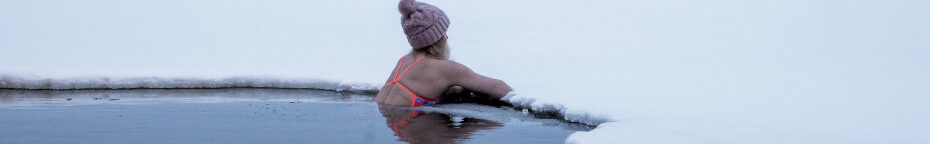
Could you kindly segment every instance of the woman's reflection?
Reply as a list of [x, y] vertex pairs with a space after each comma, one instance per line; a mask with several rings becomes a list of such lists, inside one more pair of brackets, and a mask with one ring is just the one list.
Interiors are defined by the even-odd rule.
[[[379, 109], [382, 114], [387, 120], [387, 126], [393, 130], [400, 141], [412, 143], [456, 143], [460, 140], [466, 139], [473, 133], [479, 130], [487, 130], [496, 128], [503, 125], [498, 122], [489, 120], [470, 118], [464, 118], [458, 122], [454, 120], [451, 116], [439, 113], [428, 113], [412, 109], [412, 107], [383, 105], [379, 105]], [[473, 103], [500, 106], [507, 104], [499, 101], [492, 100], [486, 95], [476, 93], [458, 86], [452, 86], [443, 93], [443, 103]]]
[[383, 105], [379, 105], [380, 112], [387, 120], [387, 126], [392, 129], [399, 140], [411, 143], [456, 143], [468, 138], [471, 134], [479, 130], [486, 130], [496, 128], [503, 125], [498, 122], [487, 120], [471, 118], [463, 118], [460, 122], [456, 122], [453, 118], [447, 115], [438, 113], [428, 113], [416, 110], [410, 109], [410, 107], [403, 107]]

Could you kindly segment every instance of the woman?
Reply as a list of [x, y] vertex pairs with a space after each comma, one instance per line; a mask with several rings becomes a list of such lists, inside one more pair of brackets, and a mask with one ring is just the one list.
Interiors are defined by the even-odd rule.
[[462, 64], [448, 60], [449, 50], [446, 44], [447, 37], [445, 34], [450, 21], [443, 11], [434, 6], [412, 0], [402, 0], [398, 7], [402, 15], [402, 26], [413, 51], [401, 57], [386, 83], [376, 97], [376, 102], [380, 104], [398, 106], [405, 105], [414, 106], [433, 105], [438, 104], [444, 94], [460, 92], [466, 90], [486, 95], [493, 99], [500, 99], [512, 90], [507, 84], [502, 81], [477, 74]]

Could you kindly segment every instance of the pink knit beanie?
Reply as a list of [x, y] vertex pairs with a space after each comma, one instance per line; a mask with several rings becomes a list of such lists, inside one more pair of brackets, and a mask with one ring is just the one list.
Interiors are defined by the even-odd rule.
[[450, 22], [445, 13], [440, 9], [432, 5], [420, 2], [416, 2], [415, 0], [402, 0], [397, 7], [402, 15], [402, 26], [407, 37], [409, 44], [415, 49], [419, 49], [424, 48], [437, 42], [444, 36]]

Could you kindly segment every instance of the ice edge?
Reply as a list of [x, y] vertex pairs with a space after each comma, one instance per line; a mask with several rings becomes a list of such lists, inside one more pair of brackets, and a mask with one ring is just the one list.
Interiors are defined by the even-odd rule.
[[[0, 89], [52, 90], [73, 90], [96, 89], [200, 89], [223, 88], [270, 88], [293, 89], [312, 89], [373, 94], [377, 93], [380, 89], [379, 85], [357, 82], [342, 82], [320, 79], [287, 79], [271, 77], [243, 76], [209, 79], [211, 78], [190, 78], [148, 77], [117, 78], [102, 76], [77, 77], [73, 78], [46, 78], [31, 76], [20, 76], [0, 74]], [[598, 115], [588, 112], [572, 110], [560, 104], [544, 103], [538, 102], [533, 98], [517, 95], [505, 100], [515, 107], [529, 109], [536, 113], [555, 115], [567, 121], [580, 123], [595, 126], [612, 121], [605, 115]]]
[[46, 78], [8, 75], [0, 75], [0, 89], [54, 90], [70, 90], [93, 89], [199, 89], [222, 88], [271, 88], [294, 89], [310, 89], [327, 90], [343, 92], [353, 92], [371, 94], [379, 92], [379, 87], [373, 84], [357, 82], [340, 82], [331, 80], [317, 79], [286, 79], [270, 77], [244, 76], [231, 77], [211, 79], [205, 78], [184, 78], [150, 77], [114, 78], [102, 76], [67, 78]]
[[531, 110], [536, 113], [546, 113], [559, 116], [560, 117], [567, 121], [581, 123], [593, 126], [597, 126], [604, 123], [613, 121], [607, 117], [610, 117], [606, 115], [602, 115], [594, 114], [589, 112], [574, 110], [566, 107], [560, 104], [548, 103], [537, 102], [536, 99], [522, 96], [518, 95], [513, 96], [504, 101], [511, 103], [514, 107], [523, 108]]

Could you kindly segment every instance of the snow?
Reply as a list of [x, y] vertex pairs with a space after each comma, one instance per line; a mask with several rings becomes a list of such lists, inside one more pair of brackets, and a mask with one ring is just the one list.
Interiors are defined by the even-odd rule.
[[[529, 0], [493, 1], [489, 0], [451, 1], [427, 1], [445, 10], [452, 22], [449, 33], [452, 58], [480, 73], [506, 81], [519, 92], [510, 101], [537, 110], [563, 112], [569, 120], [598, 125], [594, 131], [574, 133], [566, 142], [573, 143], [930, 143], [930, 49], [930, 18], [929, 1], [905, 0], [875, 1], [830, 1], [826, 0], [750, 1], [705, 0], [697, 1], [626, 1], [604, 0], [579, 1]], [[218, 87], [236, 85], [233, 81], [246, 80], [248, 86], [338, 87], [344, 83], [363, 87], [376, 87], [384, 82], [397, 59], [409, 49], [399, 25], [396, 1], [373, 0], [359, 1], [107, 1], [1, 1], [0, 7], [0, 72], [2, 85], [41, 88], [134, 87], [152, 80], [159, 87], [180, 87], [182, 81], [197, 86]]]

